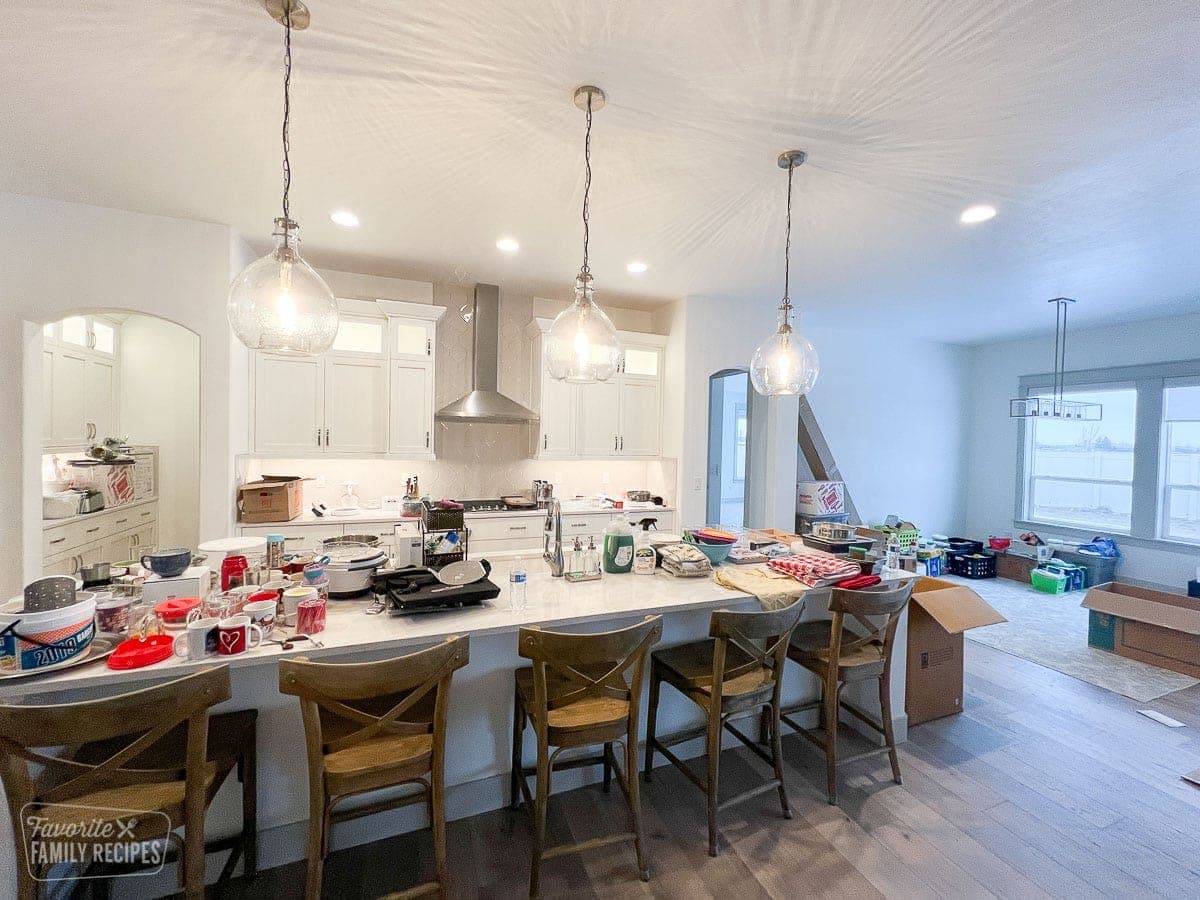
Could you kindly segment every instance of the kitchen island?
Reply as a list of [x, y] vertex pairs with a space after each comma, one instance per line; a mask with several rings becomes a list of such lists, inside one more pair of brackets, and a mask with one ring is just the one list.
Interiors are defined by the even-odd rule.
[[[512, 612], [507, 595], [507, 564], [499, 562], [493, 576], [503, 593], [485, 607], [412, 616], [367, 615], [367, 601], [331, 601], [320, 649], [299, 641], [290, 652], [268, 644], [241, 655], [193, 662], [175, 658], [145, 669], [117, 672], [98, 665], [0, 686], [2, 702], [57, 702], [134, 689], [224, 662], [231, 667], [233, 697], [216, 710], [258, 708], [258, 735], [260, 866], [269, 867], [303, 858], [308, 809], [307, 776], [301, 718], [296, 699], [279, 694], [276, 660], [285, 655], [337, 661], [367, 661], [407, 652], [454, 635], [470, 635], [470, 664], [455, 675], [450, 697], [447, 740], [447, 813], [451, 820], [506, 805], [511, 736], [513, 670], [525, 663], [517, 655], [516, 631], [522, 624], [593, 632], [627, 626], [652, 613], [665, 616], [662, 646], [707, 636], [710, 612], [719, 608], [756, 608], [755, 597], [727, 589], [707, 578], [679, 579], [660, 571], [653, 575], [607, 575], [600, 581], [572, 584], [550, 576], [540, 560], [529, 561], [528, 608]], [[347, 823], [334, 832], [335, 849], [425, 825], [419, 810], [408, 808]], [[240, 826], [237, 783], [226, 783], [209, 813], [209, 834], [234, 833]], [[659, 733], [670, 733], [698, 722], [696, 708], [671, 692], [664, 692], [659, 718]], [[816, 697], [817, 683], [796, 665], [787, 665], [784, 702]], [[904, 710], [904, 627], [903, 622], [891, 674], [895, 710]], [[556, 773], [553, 788], [559, 792], [599, 778], [599, 768]], [[804, 619], [823, 618], [828, 612], [819, 601], [805, 608]], [[701, 753], [703, 741], [679, 747], [684, 757]], [[906, 731], [902, 713], [898, 713], [897, 739], [903, 741]], [[878, 710], [877, 702], [856, 697], [867, 709]]]

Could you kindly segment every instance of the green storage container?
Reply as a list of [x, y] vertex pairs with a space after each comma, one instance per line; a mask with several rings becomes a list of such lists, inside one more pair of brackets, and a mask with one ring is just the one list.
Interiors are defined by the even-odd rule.
[[1030, 573], [1031, 583], [1034, 589], [1045, 593], [1060, 594], [1066, 590], [1067, 576], [1036, 567]]

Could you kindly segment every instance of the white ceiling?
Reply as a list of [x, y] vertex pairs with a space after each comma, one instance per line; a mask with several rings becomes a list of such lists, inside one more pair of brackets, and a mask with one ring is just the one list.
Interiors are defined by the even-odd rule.
[[[1074, 323], [1171, 314], [1200, 306], [1200, 5], [1193, 0], [1145, 3], [1105, 0], [894, 0], [743, 0], [396, 2], [389, 0], [311, 0], [313, 27], [295, 36], [292, 204], [310, 260], [332, 267], [443, 280], [486, 280], [541, 294], [566, 295], [580, 262], [583, 115], [569, 99], [577, 83], [598, 82], [611, 98], [594, 120], [592, 264], [601, 301], [623, 305], [696, 294], [742, 303], [776, 303], [781, 290], [784, 174], [773, 161], [782, 149], [804, 147], [811, 161], [796, 173], [793, 294], [811, 317], [968, 343], [1053, 329], [1045, 299], [1062, 293], [1079, 298]], [[257, 241], [278, 211], [281, 30], [254, 0], [88, 2], [84, 5], [5, 0], [0, 53], [0, 189], [230, 224]], [[980, 200], [999, 207], [997, 219], [970, 229], [957, 223], [960, 210]], [[357, 231], [339, 230], [327, 217], [340, 206], [363, 219]], [[500, 235], [519, 239], [521, 252], [507, 257], [493, 247]], [[635, 257], [651, 265], [641, 277], [624, 271]]]

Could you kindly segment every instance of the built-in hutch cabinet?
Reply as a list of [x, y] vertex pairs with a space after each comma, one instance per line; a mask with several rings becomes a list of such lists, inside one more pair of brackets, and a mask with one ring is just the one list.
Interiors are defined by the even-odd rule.
[[331, 351], [320, 357], [302, 357], [259, 352], [251, 353], [251, 452], [266, 456], [305, 456], [325, 454], [340, 456], [385, 456], [401, 458], [433, 459], [434, 372], [437, 322], [445, 308], [423, 304], [388, 301], [386, 314], [342, 313], [338, 333]]
[[119, 324], [111, 318], [87, 315], [71, 317], [43, 325], [43, 447], [47, 450], [76, 450], [106, 437], [119, 435], [119, 379], [117, 353], [120, 336]]
[[664, 357], [666, 338], [660, 335], [620, 332], [622, 355], [617, 371], [609, 381], [579, 386], [555, 380], [547, 373], [544, 358], [545, 336], [551, 320], [535, 319], [526, 330], [533, 343], [531, 379], [533, 408], [539, 413], [540, 421], [532, 436], [531, 454], [538, 459], [649, 458], [661, 456]]

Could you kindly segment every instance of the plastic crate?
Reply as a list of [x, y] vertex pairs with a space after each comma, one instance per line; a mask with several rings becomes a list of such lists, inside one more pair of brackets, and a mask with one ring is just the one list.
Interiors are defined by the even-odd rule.
[[1038, 591], [1053, 594], [1060, 594], [1066, 591], [1067, 578], [1065, 574], [1052, 572], [1041, 568], [1036, 568], [1030, 571], [1031, 586]]
[[872, 530], [883, 533], [885, 546], [891, 535], [896, 536], [901, 552], [910, 549], [916, 545], [920, 538], [920, 531], [916, 529], [899, 529], [883, 524], [870, 526]]
[[997, 567], [996, 554], [991, 551], [982, 551], [972, 554], [952, 553], [948, 555], [948, 565], [949, 573], [970, 579], [988, 579], [997, 577]]
[[963, 554], [978, 553], [984, 549], [983, 542], [959, 537], [950, 537], [947, 542], [949, 546], [948, 548], [950, 552]]

